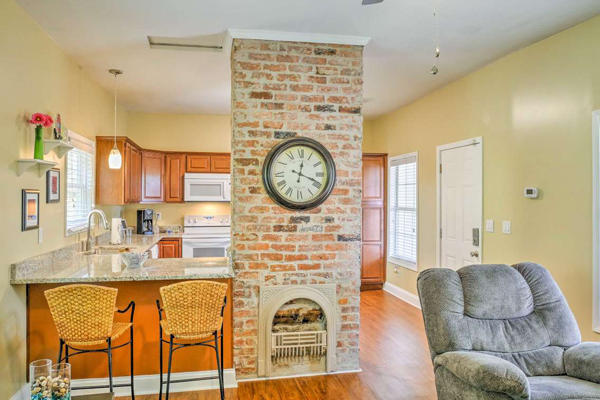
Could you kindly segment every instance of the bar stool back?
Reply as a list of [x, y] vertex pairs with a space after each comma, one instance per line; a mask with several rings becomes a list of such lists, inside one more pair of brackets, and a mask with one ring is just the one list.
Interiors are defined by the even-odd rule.
[[[69, 362], [69, 358], [79, 354], [103, 352], [108, 355], [109, 381], [109, 386], [92, 386], [73, 388], [74, 390], [83, 389], [109, 388], [111, 394], [114, 387], [123, 387], [130, 386], [132, 399], [135, 400], [133, 372], [133, 318], [136, 304], [132, 301], [124, 310], [116, 309], [117, 289], [91, 285], [67, 285], [45, 291], [44, 293], [49, 305], [50, 311], [57, 329], [59, 338], [59, 350], [58, 363]], [[112, 350], [130, 345], [131, 382], [127, 384], [113, 384], [112, 367]], [[119, 313], [130, 311], [130, 323], [114, 322], [114, 315], [115, 311]], [[128, 330], [130, 331], [130, 341], [113, 347], [112, 342]], [[86, 350], [80, 347], [96, 346], [106, 344], [106, 348]], [[70, 355], [69, 350], [73, 350], [75, 352]]]
[[[164, 308], [161, 307], [158, 299], [157, 304], [159, 314], [160, 348], [160, 382], [159, 399], [162, 400], [162, 385], [166, 383], [166, 399], [169, 399], [170, 383], [185, 382], [198, 380], [219, 379], [221, 399], [224, 399], [223, 362], [223, 315], [226, 299], [227, 284], [207, 281], [188, 281], [160, 288]], [[214, 348], [217, 362], [218, 376], [194, 379], [171, 381], [171, 372], [173, 352], [181, 348], [192, 346], [204, 346]], [[169, 353], [167, 381], [163, 382], [163, 343], [169, 343]], [[174, 339], [197, 342], [191, 343], [174, 342]], [[163, 332], [169, 337], [168, 341], [163, 339]], [[163, 310], [167, 319], [161, 318]]]

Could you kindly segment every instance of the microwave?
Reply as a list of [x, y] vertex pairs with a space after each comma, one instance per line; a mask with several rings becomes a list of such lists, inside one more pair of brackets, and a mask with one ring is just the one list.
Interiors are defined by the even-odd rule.
[[231, 179], [230, 174], [191, 173], [184, 174], [184, 201], [189, 202], [229, 202], [231, 199]]

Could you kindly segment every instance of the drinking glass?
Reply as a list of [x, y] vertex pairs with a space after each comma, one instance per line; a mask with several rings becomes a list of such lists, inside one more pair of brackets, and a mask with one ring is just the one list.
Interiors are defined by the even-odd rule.
[[71, 365], [68, 363], [61, 363], [52, 365], [52, 400], [71, 400]]

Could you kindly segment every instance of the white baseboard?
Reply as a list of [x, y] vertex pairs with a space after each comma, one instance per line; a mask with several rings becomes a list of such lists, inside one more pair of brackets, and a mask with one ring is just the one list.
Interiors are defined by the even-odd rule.
[[[159, 374], [153, 375], [141, 375], [135, 376], [135, 395], [159, 394]], [[193, 391], [219, 389], [218, 379], [171, 384], [170, 389], [170, 393]], [[198, 378], [203, 378], [217, 375], [217, 370], [206, 371], [175, 373], [171, 373], [171, 380]], [[73, 379], [73, 388], [85, 386], [91, 386], [108, 385], [108, 378], [94, 378], [90, 379]], [[224, 380], [225, 388], [237, 388], [237, 383], [235, 369], [224, 369]], [[83, 395], [107, 392], [107, 389], [89, 389], [87, 390], [74, 390], [73, 395]], [[130, 395], [130, 387], [118, 387], [113, 389], [117, 397]], [[130, 382], [129, 376], [120, 376], [113, 379], [113, 384], [126, 384]], [[163, 379], [166, 380], [166, 372]], [[166, 385], [163, 389], [163, 394], [165, 389]]]
[[389, 282], [384, 282], [383, 290], [402, 300], [411, 305], [419, 309], [421, 309], [420, 301], [418, 296]]
[[240, 383], [241, 382], [264, 381], [269, 380], [288, 379], [295, 378], [302, 378], [318, 376], [329, 375], [343, 374], [352, 373], [359, 373], [363, 372], [361, 368], [354, 370], [346, 370], [330, 372], [315, 373], [303, 374], [284, 376], [258, 377], [254, 377], [245, 379], [244, 378], [240, 379]]
[[30, 398], [29, 388], [28, 384], [24, 384], [19, 391], [18, 391], [9, 399], [12, 400], [26, 400]]

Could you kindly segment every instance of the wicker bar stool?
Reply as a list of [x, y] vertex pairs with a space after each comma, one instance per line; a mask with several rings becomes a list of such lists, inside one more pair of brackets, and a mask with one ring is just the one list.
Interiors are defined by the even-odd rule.
[[[116, 309], [117, 289], [99, 286], [78, 284], [59, 287], [44, 292], [55, 324], [57, 329], [60, 343], [58, 362], [69, 362], [70, 357], [81, 354], [90, 353], [106, 353], [108, 357], [109, 386], [90, 386], [74, 388], [72, 389], [99, 389], [108, 388], [111, 394], [114, 387], [131, 387], [131, 398], [135, 399], [134, 387], [133, 334], [133, 320], [135, 308], [135, 302], [131, 301], [125, 309], [121, 310]], [[130, 369], [131, 382], [127, 384], [113, 384], [112, 363], [112, 351], [128, 345], [130, 348]], [[130, 319], [129, 323], [119, 322], [114, 322], [114, 313], [117, 312], [122, 314], [130, 312]], [[112, 342], [123, 334], [129, 329], [130, 337], [129, 341], [114, 347]], [[96, 346], [106, 344], [106, 348], [86, 350], [81, 347]], [[70, 354], [68, 350], [72, 350], [75, 352]]]
[[[166, 382], [166, 400], [169, 399], [170, 383], [177, 383], [214, 379], [218, 379], [221, 399], [225, 399], [223, 371], [223, 315], [226, 302], [227, 284], [207, 281], [189, 281], [159, 288], [164, 308], [161, 308], [160, 301], [156, 300], [159, 317], [160, 353], [160, 379], [159, 400], [162, 400], [163, 386]], [[217, 364], [218, 376], [201, 378], [185, 379], [171, 381], [173, 352], [183, 347], [202, 346], [209, 347], [215, 350]], [[163, 382], [163, 343], [169, 344], [169, 352], [167, 380]], [[163, 333], [170, 338], [169, 340], [163, 339]], [[163, 310], [167, 318], [163, 320]], [[187, 342], [181, 344], [182, 340]]]

